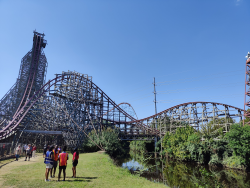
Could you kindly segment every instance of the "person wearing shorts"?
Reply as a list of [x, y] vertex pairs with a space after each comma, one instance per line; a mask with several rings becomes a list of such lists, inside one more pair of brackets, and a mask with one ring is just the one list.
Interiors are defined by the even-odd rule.
[[58, 146], [56, 145], [54, 150], [53, 151], [54, 159], [52, 171], [51, 173], [53, 173], [53, 169], [54, 169], [54, 173], [52, 177], [54, 178], [55, 176], [56, 170], [58, 163], [58, 158], [59, 154], [58, 150]]
[[66, 151], [67, 147], [65, 145], [63, 148], [63, 152], [59, 154], [59, 159], [58, 157], [59, 163], [59, 168], [58, 181], [60, 181], [61, 172], [63, 169], [63, 173], [64, 177], [63, 181], [65, 181], [66, 174], [66, 170], [68, 157], [68, 153], [66, 153]]
[[51, 170], [53, 166], [53, 162], [54, 158], [53, 151], [54, 147], [52, 146], [48, 149], [50, 150], [46, 152], [46, 154], [44, 162], [46, 165], [45, 180], [45, 182], [51, 181], [48, 179], [49, 173]]
[[72, 170], [73, 174], [72, 178], [76, 178], [76, 165], [77, 167], [79, 157], [79, 153], [77, 148], [75, 148], [73, 153], [72, 166], [73, 164]]
[[32, 148], [31, 144], [28, 144], [28, 146], [26, 150], [26, 155], [25, 162], [27, 159], [28, 156], [30, 158], [28, 159], [29, 161], [32, 155]]

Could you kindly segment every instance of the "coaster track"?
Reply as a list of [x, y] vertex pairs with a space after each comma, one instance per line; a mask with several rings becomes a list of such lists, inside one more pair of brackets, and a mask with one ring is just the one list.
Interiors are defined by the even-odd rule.
[[47, 61], [43, 50], [47, 42], [44, 38], [44, 34], [34, 32], [33, 43], [33, 49], [27, 53], [22, 60], [17, 81], [0, 101], [0, 142], [9, 138], [14, 144], [19, 142], [26, 143], [38, 143], [55, 142], [59, 143], [63, 141], [72, 147], [81, 144], [88, 133], [92, 131], [102, 131], [103, 127], [117, 127], [120, 131], [120, 138], [124, 140], [138, 140], [147, 138], [152, 139], [163, 136], [168, 131], [173, 132], [179, 127], [183, 127], [183, 122], [187, 123], [198, 130], [200, 126], [212, 121], [216, 124], [216, 120], [224, 119], [223, 125], [225, 133], [229, 130], [230, 126], [235, 118], [241, 121], [244, 110], [229, 105], [212, 102], [191, 102], [182, 104], [172, 107], [157, 114], [140, 120], [134, 118], [120, 107], [121, 104], [125, 104], [129, 106], [133, 109], [129, 103], [121, 103], [117, 105], [114, 101], [109, 98], [97, 85], [92, 82], [92, 77], [87, 75], [69, 71], [61, 74], [56, 74], [56, 77], [46, 83], [44, 82], [46, 73]]

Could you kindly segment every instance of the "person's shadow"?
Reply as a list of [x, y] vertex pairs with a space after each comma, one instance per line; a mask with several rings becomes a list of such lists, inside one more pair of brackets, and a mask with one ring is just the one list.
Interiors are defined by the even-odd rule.
[[96, 179], [99, 177], [78, 177], [74, 178], [70, 177], [66, 177], [66, 178], [70, 178], [73, 180], [65, 180], [67, 181], [71, 181], [69, 182], [74, 181], [80, 181], [87, 182], [91, 182], [92, 179]]
[[[90, 179], [97, 179], [99, 177], [78, 177], [78, 176], [75, 178], [79, 178]], [[71, 177], [65, 176], [67, 177], [65, 178], [73, 178]]]
[[87, 180], [81, 179], [83, 180], [79, 179], [81, 180], [75, 179], [73, 180], [66, 180], [64, 181], [70, 182], [74, 182], [78, 181], [83, 182], [91, 182], [91, 180]]

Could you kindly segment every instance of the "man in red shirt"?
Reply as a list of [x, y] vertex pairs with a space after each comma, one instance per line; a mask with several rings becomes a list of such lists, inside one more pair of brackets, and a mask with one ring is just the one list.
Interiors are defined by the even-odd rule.
[[66, 153], [67, 146], [64, 146], [63, 148], [63, 152], [59, 154], [59, 159], [58, 157], [59, 163], [59, 168], [58, 181], [60, 181], [61, 171], [63, 170], [64, 177], [63, 181], [65, 181], [66, 174], [66, 170], [68, 157], [68, 153]]

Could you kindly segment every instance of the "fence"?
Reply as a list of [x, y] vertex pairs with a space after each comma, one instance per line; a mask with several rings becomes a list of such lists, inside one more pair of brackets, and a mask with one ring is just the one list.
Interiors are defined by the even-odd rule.
[[13, 154], [14, 156], [14, 152], [11, 148], [12, 144], [10, 143], [0, 143], [0, 159], [11, 157]]

